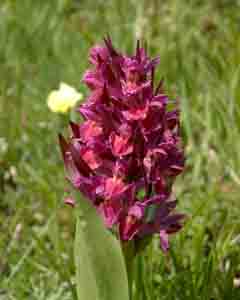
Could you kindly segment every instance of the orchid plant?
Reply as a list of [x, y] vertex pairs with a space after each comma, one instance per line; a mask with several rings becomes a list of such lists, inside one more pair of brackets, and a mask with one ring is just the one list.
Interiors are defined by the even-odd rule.
[[[89, 255], [100, 248], [103, 254], [108, 253], [105, 258], [111, 262], [110, 243], [119, 244], [121, 251], [117, 251], [114, 255], [122, 255], [125, 259], [124, 267], [128, 276], [128, 290], [124, 297], [134, 298], [134, 278], [132, 265], [135, 257], [145, 249], [155, 234], [159, 236], [161, 249], [166, 253], [169, 248], [169, 235], [178, 232], [183, 224], [184, 215], [175, 211], [176, 203], [172, 191], [172, 187], [175, 179], [184, 169], [184, 155], [181, 143], [180, 132], [179, 109], [177, 101], [171, 101], [164, 90], [162, 79], [155, 87], [154, 76], [156, 67], [159, 63], [159, 58], [150, 59], [145, 50], [137, 42], [136, 53], [131, 56], [124, 55], [114, 48], [110, 38], [104, 38], [104, 45], [97, 45], [90, 50], [90, 62], [92, 66], [83, 76], [83, 81], [91, 91], [88, 98], [78, 109], [83, 119], [80, 124], [70, 122], [71, 136], [67, 140], [60, 134], [60, 143], [68, 179], [74, 188], [84, 196], [84, 200], [80, 200], [79, 204], [80, 210], [88, 201], [90, 210], [95, 211], [109, 231], [98, 246], [95, 241], [89, 247], [81, 244], [94, 238], [94, 230], [89, 230], [88, 226], [95, 226], [98, 233], [97, 239], [100, 238], [99, 220], [89, 225], [88, 209], [84, 216], [84, 226], [78, 228], [76, 239], [80, 248], [76, 248], [76, 255], [89, 260]], [[83, 271], [83, 264], [79, 269], [80, 275], [77, 280], [79, 299], [95, 299], [119, 299], [106, 292], [100, 292], [104, 285], [99, 283], [98, 290], [94, 296], [87, 298], [88, 292], [84, 293], [84, 287], [81, 281], [81, 272], [88, 274], [89, 270]], [[108, 265], [108, 262], [94, 259], [94, 264]], [[103, 280], [99, 277], [106, 275], [97, 273], [88, 276], [95, 276], [95, 280]], [[87, 257], [82, 253], [84, 247], [88, 247], [88, 253]], [[71, 205], [75, 204], [69, 197], [66, 202]], [[93, 251], [89, 251], [90, 247], [96, 247]], [[114, 240], [105, 240], [110, 238], [109, 233]]]

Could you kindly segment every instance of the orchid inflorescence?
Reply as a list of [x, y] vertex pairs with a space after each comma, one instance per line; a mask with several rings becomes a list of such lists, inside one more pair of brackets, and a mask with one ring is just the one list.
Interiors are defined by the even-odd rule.
[[182, 172], [184, 167], [184, 157], [180, 137], [179, 111], [177, 102], [171, 102], [171, 110], [169, 106], [170, 101], [163, 89], [162, 80], [155, 89], [154, 80], [155, 69], [159, 62], [159, 58], [150, 59], [138, 42], [135, 55], [131, 56], [124, 55], [114, 49], [110, 38], [105, 38], [103, 47], [98, 45], [90, 50], [90, 63], [94, 66], [84, 74], [83, 81], [88, 87], [91, 92], [86, 101], [78, 109], [84, 120], [81, 124], [70, 122], [72, 136], [68, 141], [60, 135], [60, 143], [69, 180], [76, 189], [80, 191], [94, 206], [102, 217], [106, 226], [116, 232], [118, 237], [122, 241], [140, 241], [156, 233], [160, 236], [161, 247], [165, 252], [169, 247], [168, 235], [181, 230], [184, 214], [175, 213], [176, 201], [172, 195], [172, 185], [176, 176]]

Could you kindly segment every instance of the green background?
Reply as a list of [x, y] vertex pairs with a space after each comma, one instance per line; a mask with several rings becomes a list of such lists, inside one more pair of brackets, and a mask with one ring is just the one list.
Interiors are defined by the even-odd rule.
[[146, 251], [145, 258], [150, 267], [142, 271], [142, 281], [146, 294], [145, 299], [173, 300], [194, 299], [235, 300], [240, 299], [240, 289], [233, 284], [240, 271], [240, 205], [239, 201], [240, 171], [240, 66], [240, 1], [208, 0], [158, 0], [121, 0], [104, 1], [76, 0], [2, 0], [0, 4], [0, 300], [58, 300], [75, 299], [74, 267], [73, 262], [74, 210], [62, 204], [67, 185], [57, 140], [57, 132], [65, 132], [69, 118], [79, 119], [75, 112], [65, 116], [55, 114], [49, 111], [46, 102], [47, 94], [62, 81], [74, 86], [86, 96], [87, 91], [80, 81], [88, 63], [88, 49], [109, 33], [115, 45], [123, 51], [132, 52], [139, 37], [146, 44], [152, 56], [160, 55], [161, 61], [157, 76], [165, 79], [166, 89], [173, 98], [178, 95], [181, 100], [183, 135], [187, 160], [186, 171], [174, 186], [179, 200], [179, 209], [187, 213], [188, 219], [184, 230], [171, 240], [171, 252], [165, 257], [159, 249], [157, 239], [154, 245], [154, 251]]

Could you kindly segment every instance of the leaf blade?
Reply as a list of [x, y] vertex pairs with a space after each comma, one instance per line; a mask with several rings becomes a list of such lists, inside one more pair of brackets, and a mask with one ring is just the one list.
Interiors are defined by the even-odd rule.
[[108, 231], [105, 228], [95, 209], [84, 199], [80, 199], [80, 204], [79, 213], [77, 219], [75, 245], [75, 260], [76, 268], [77, 290], [79, 300], [127, 300], [129, 299], [128, 292], [128, 287], [127, 276], [123, 257], [120, 245], [114, 236]]

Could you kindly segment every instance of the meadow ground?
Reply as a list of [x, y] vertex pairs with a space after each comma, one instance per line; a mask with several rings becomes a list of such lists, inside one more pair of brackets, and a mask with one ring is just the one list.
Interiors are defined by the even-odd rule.
[[240, 274], [240, 171], [240, 32], [240, 1], [221, 0], [203, 1], [191, 0], [148, 1], [140, 0], [118, 1], [62, 0], [42, 1], [24, 0], [18, 1], [2, 0], [0, 6], [0, 300], [62, 300], [75, 299], [73, 254], [72, 254], [74, 231], [74, 211], [63, 204], [65, 186], [64, 171], [57, 142], [57, 133], [66, 130], [69, 118], [78, 119], [76, 112], [68, 116], [60, 116], [49, 111], [46, 104], [47, 94], [62, 81], [69, 83], [86, 95], [86, 90], [80, 82], [83, 71], [88, 64], [87, 55], [89, 47], [100, 41], [106, 33], [110, 33], [114, 43], [123, 50], [131, 53], [138, 37], [145, 41], [152, 56], [160, 54], [161, 61], [158, 78], [164, 77], [168, 92], [174, 97], [178, 94], [181, 100], [183, 136], [186, 150], [187, 166], [185, 173], [175, 185], [180, 207], [189, 217], [183, 232], [171, 240], [172, 246], [170, 253], [165, 257], [157, 246], [153, 253], [146, 252], [145, 259], [150, 261], [151, 269], [143, 270], [142, 283], [146, 300], [195, 300], [199, 299], [230, 300], [240, 300], [240, 290], [237, 286], [237, 279]]

